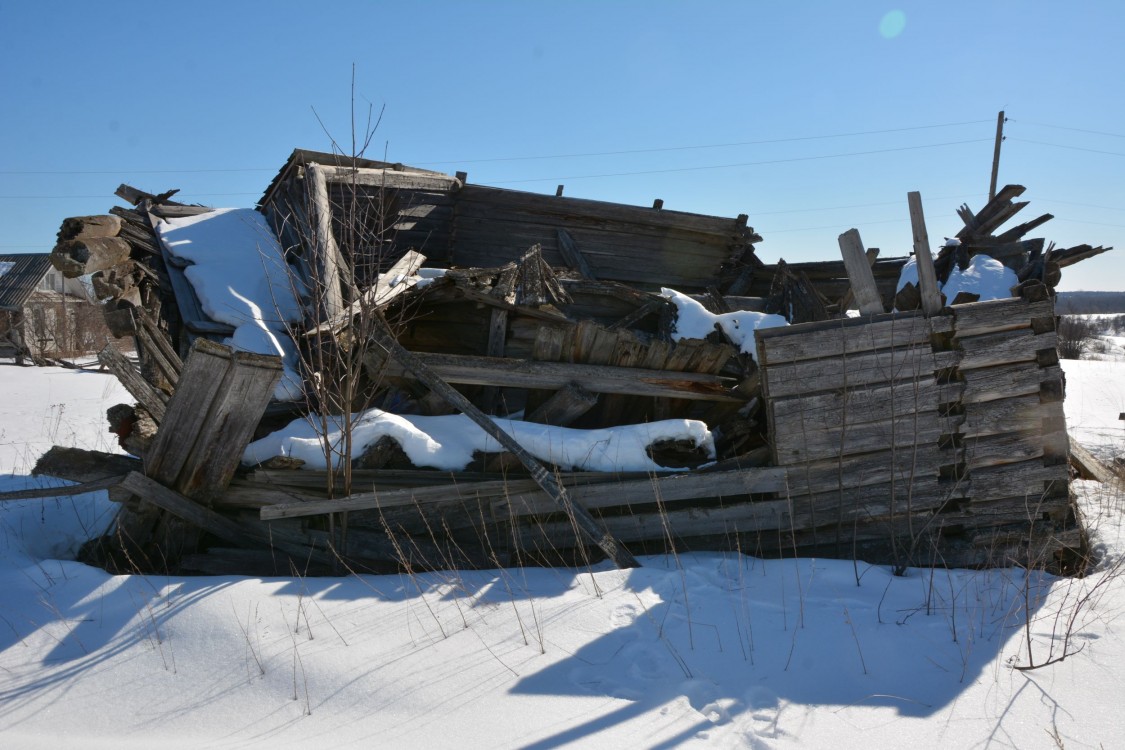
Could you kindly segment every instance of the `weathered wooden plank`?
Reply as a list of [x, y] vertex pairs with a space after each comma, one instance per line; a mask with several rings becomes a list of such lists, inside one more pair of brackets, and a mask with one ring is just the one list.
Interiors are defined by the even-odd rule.
[[969, 507], [975, 507], [978, 502], [993, 499], [1019, 497], [1025, 496], [1036, 499], [1045, 497], [1049, 494], [1056, 495], [1061, 489], [1064, 496], [1068, 480], [1067, 468], [1065, 464], [1046, 465], [1038, 457], [1028, 460], [1009, 464], [975, 468], [970, 473], [967, 480], [967, 494], [973, 500]]
[[936, 411], [906, 413], [892, 420], [847, 425], [842, 428], [825, 428], [812, 421], [795, 420], [784, 423], [775, 423], [774, 441], [777, 461], [780, 465], [789, 465], [847, 455], [861, 454], [896, 447], [902, 449], [910, 446], [938, 441], [944, 430]]
[[69, 496], [110, 489], [119, 485], [125, 475], [116, 475], [67, 486], [39, 487], [12, 491], [0, 492], [0, 502], [28, 499], [36, 499]]
[[437, 192], [448, 192], [458, 190], [462, 183], [454, 176], [404, 169], [387, 168], [383, 169], [361, 167], [310, 165], [318, 167], [322, 171], [327, 182], [345, 185], [365, 186], [383, 189], [432, 191]]
[[638, 207], [593, 200], [550, 196], [475, 185], [466, 185], [457, 194], [458, 206], [474, 203], [484, 203], [572, 219], [618, 221], [630, 224], [639, 224], [664, 228], [681, 228], [705, 234], [713, 234], [726, 238], [743, 235], [747, 228], [736, 219], [717, 217], [663, 209], [657, 210], [647, 207]]
[[972, 475], [973, 469], [1017, 463], [1044, 456], [1047, 451], [1047, 446], [1057, 439], [1054, 433], [1047, 435], [1037, 433], [1031, 434], [1018, 434], [1006, 433], [967, 439], [963, 443], [966, 465]]
[[[555, 363], [458, 355], [415, 353], [417, 359], [433, 370], [438, 377], [453, 383], [536, 389], [558, 390], [571, 383], [579, 383], [588, 390], [595, 392], [729, 402], [738, 402], [743, 400], [729, 391], [735, 383], [731, 378], [691, 372], [670, 372], [633, 368], [622, 368], [561, 362]], [[408, 369], [400, 363], [388, 362], [373, 353], [364, 362], [371, 371], [399, 377], [410, 375]]]
[[516, 456], [537, 483], [569, 517], [589, 542], [595, 544], [620, 568], [639, 567], [638, 563], [632, 554], [590, 516], [586, 509], [572, 500], [562, 485], [532, 456], [520, 444], [477, 408], [463, 395], [454, 389], [424, 363], [398, 343], [389, 327], [383, 320], [383, 326], [374, 332], [374, 341], [384, 348], [391, 360], [400, 363], [421, 382], [452, 406], [460, 410], [504, 448]]
[[873, 315], [885, 312], [881, 296], [878, 289], [858, 230], [852, 228], [839, 236], [838, 240], [844, 263], [854, 296], [862, 315]]
[[945, 452], [932, 443], [865, 454], [845, 456], [838, 459], [818, 460], [786, 467], [788, 471], [788, 491], [791, 497], [837, 490], [844, 481], [850, 486], [861, 486], [894, 482], [911, 482], [922, 478], [939, 476], [941, 467], [947, 462]]
[[146, 456], [145, 464], [148, 475], [194, 498], [208, 500], [220, 494], [233, 474], [281, 374], [280, 358], [234, 351], [227, 347], [198, 338], [185, 366], [180, 385], [170, 401], [165, 418]]
[[775, 365], [766, 369], [763, 374], [771, 398], [820, 392], [841, 388], [849, 388], [907, 380], [928, 384], [934, 382], [934, 373], [956, 363], [957, 352], [932, 352], [928, 345], [802, 361], [790, 364]]
[[1037, 392], [1032, 394], [988, 401], [970, 403], [965, 405], [963, 418], [957, 429], [957, 433], [967, 438], [978, 437], [1006, 433], [1042, 432], [1045, 414]]
[[163, 377], [171, 387], [175, 387], [183, 368], [183, 363], [170, 341], [167, 334], [159, 328], [152, 316], [142, 308], [134, 308], [133, 313], [135, 324], [135, 334], [146, 356], [150, 358], [156, 365]]
[[1057, 366], [1041, 368], [1033, 363], [1025, 363], [967, 370], [960, 373], [965, 384], [961, 402], [971, 404], [1032, 394], [1038, 394], [1045, 385], [1062, 381], [1062, 370]]
[[397, 297], [413, 287], [419, 279], [413, 277], [426, 260], [426, 256], [413, 250], [408, 250], [386, 273], [382, 274], [376, 284], [330, 319], [307, 331], [304, 335], [309, 336], [327, 332], [337, 333], [347, 327], [354, 317], [363, 314], [370, 314], [375, 310], [383, 309]]
[[955, 340], [963, 352], [957, 366], [962, 371], [985, 367], [1037, 361], [1037, 353], [1045, 350], [1055, 350], [1057, 346], [1057, 338], [1054, 331], [1037, 334], [1029, 327], [1009, 331], [965, 337], [958, 336]]
[[346, 272], [346, 264], [341, 254], [333, 232], [332, 221], [332, 212], [327, 185], [327, 175], [336, 169], [310, 162], [306, 170], [306, 180], [309, 186], [310, 207], [314, 213], [315, 239], [315, 245], [312, 250], [319, 267], [313, 282], [316, 288], [310, 290], [321, 306], [328, 320], [333, 320], [344, 311], [344, 300], [342, 286]]
[[[779, 467], [768, 467], [701, 473], [684, 473], [638, 479], [583, 485], [571, 488], [572, 497], [590, 509], [625, 508], [632, 505], [647, 505], [705, 498], [744, 498], [749, 495], [782, 492], [786, 486], [786, 470]], [[503, 496], [492, 506], [498, 518], [549, 514], [558, 510], [543, 493], [522, 491], [517, 488]]]
[[134, 366], [111, 344], [107, 344], [98, 354], [98, 360], [113, 373], [126, 389], [150, 414], [158, 424], [164, 420], [166, 413], [167, 396], [154, 388], [145, 380], [141, 376]]
[[838, 430], [844, 423], [852, 425], [886, 421], [897, 415], [936, 410], [939, 404], [944, 403], [942, 388], [911, 380], [894, 384], [842, 389], [811, 395], [770, 399], [775, 434], [780, 434], [783, 425], [805, 423], [817, 429]]
[[598, 395], [587, 390], [576, 384], [568, 384], [542, 403], [526, 417], [526, 421], [531, 422], [557, 426], [566, 426], [570, 424], [594, 407], [598, 400]]
[[908, 205], [913, 234], [913, 245], [917, 266], [923, 311], [927, 316], [937, 314], [942, 308], [941, 296], [937, 283], [936, 273], [931, 253], [920, 193], [916, 191], [908, 192]]
[[1021, 298], [1009, 298], [961, 305], [954, 309], [954, 330], [957, 337], [966, 338], [980, 335], [1029, 327], [1031, 319], [1042, 318], [1052, 318], [1054, 314], [1053, 304], [1049, 300], [1029, 303]]
[[763, 367], [808, 359], [819, 359], [829, 356], [849, 355], [883, 349], [930, 343], [932, 335], [946, 332], [952, 329], [952, 316], [937, 316], [929, 319], [917, 314], [896, 313], [871, 319], [849, 318], [764, 329], [756, 332]]
[[592, 279], [597, 278], [584, 254], [579, 250], [570, 234], [564, 228], [558, 228], [557, 237], [559, 248], [569, 267], [578, 271], [583, 278]]

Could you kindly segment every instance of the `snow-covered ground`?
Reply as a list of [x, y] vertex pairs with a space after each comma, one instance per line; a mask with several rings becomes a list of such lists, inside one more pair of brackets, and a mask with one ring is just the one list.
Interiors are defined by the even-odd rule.
[[[1100, 570], [1082, 580], [1062, 580], [1012, 569], [981, 571], [912, 570], [898, 578], [882, 567], [819, 559], [768, 561], [738, 555], [703, 554], [643, 558], [640, 570], [525, 569], [316, 579], [115, 575], [62, 559], [106, 522], [111, 505], [103, 496], [0, 504], [0, 748], [112, 747], [651, 748], [1125, 748], [1125, 637], [1119, 617], [1125, 609], [1120, 494], [1085, 482], [1078, 486], [1103, 559]], [[4, 366], [0, 368], [0, 491], [42, 482], [26, 476], [38, 454], [53, 443], [108, 448], [103, 409], [128, 398], [108, 375]], [[1115, 421], [1125, 394], [1125, 363], [1066, 362], [1069, 420], [1103, 457], [1125, 453], [1122, 426]], [[1065, 661], [1031, 671], [1016, 669], [1065, 654]]]

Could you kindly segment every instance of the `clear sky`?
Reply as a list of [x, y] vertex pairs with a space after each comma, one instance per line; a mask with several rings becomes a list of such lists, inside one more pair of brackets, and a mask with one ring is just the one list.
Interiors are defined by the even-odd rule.
[[566, 195], [647, 205], [661, 197], [666, 208], [729, 216], [745, 213], [764, 239], [757, 252], [766, 262], [836, 259], [838, 234], [853, 226], [885, 255], [908, 255], [912, 245], [905, 193], [920, 190], [932, 241], [958, 231], [957, 205], [979, 208], [987, 199], [997, 112], [1007, 112], [999, 182], [1026, 185], [1024, 221], [1048, 211], [1058, 217], [1035, 232], [1063, 247], [1086, 243], [1119, 249], [1064, 271], [1063, 289], [1125, 290], [1125, 2], [1103, 1], [749, 2], [274, 2], [196, 0], [180, 3], [0, 1], [0, 252], [49, 251], [63, 217], [107, 212], [122, 181], [153, 192], [181, 188], [181, 200], [219, 206], [252, 206], [292, 148], [330, 149], [328, 132], [349, 149], [352, 68], [361, 130], [369, 107], [386, 110], [367, 155], [447, 171], [467, 170], [471, 182], [552, 193], [563, 183]]

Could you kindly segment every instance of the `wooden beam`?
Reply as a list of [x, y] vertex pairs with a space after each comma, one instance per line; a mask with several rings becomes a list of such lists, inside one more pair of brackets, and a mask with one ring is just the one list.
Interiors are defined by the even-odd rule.
[[390, 169], [354, 168], [347, 166], [328, 166], [317, 164], [309, 164], [323, 174], [326, 182], [391, 189], [420, 190], [424, 191], [447, 192], [457, 190], [462, 184], [458, 178], [440, 174], [403, 169]]
[[41, 487], [4, 492], [0, 492], [0, 502], [28, 499], [48, 498], [69, 496], [110, 489], [118, 485], [123, 479], [125, 475], [116, 475], [79, 484], [56, 487]]
[[347, 327], [354, 317], [363, 313], [384, 308], [392, 301], [417, 283], [417, 279], [413, 278], [427, 257], [413, 250], [409, 250], [386, 272], [382, 274], [376, 284], [332, 318], [305, 332], [305, 336], [331, 332], [335, 334]]
[[564, 228], [557, 228], [557, 236], [559, 249], [568, 266], [577, 271], [584, 279], [592, 279], [596, 278], [586, 258], [577, 247], [569, 233]]
[[908, 205], [913, 234], [913, 244], [921, 294], [922, 310], [926, 316], [936, 315], [942, 309], [941, 294], [938, 288], [933, 259], [929, 247], [929, 239], [925, 222], [920, 192], [914, 191], [908, 193]]
[[341, 275], [344, 271], [344, 262], [334, 237], [332, 226], [332, 211], [327, 188], [327, 175], [332, 168], [310, 162], [306, 172], [310, 188], [309, 193], [315, 218], [315, 241], [314, 255], [318, 258], [322, 270], [319, 278], [313, 279], [313, 283], [319, 285], [318, 289], [310, 290], [314, 296], [320, 295], [325, 315], [330, 320], [337, 318], [345, 310], [341, 286], [342, 280]]
[[567, 514], [579, 530], [585, 540], [596, 545], [620, 568], [640, 567], [631, 553], [617, 542], [584, 508], [573, 501], [560, 483], [513, 438], [413, 354], [398, 343], [385, 320], [379, 320], [380, 325], [373, 337], [375, 342], [383, 346], [391, 359], [400, 363], [421, 382], [471, 419], [503, 447], [516, 456], [543, 490], [552, 498], [557, 508]]
[[[463, 384], [533, 389], [558, 390], [572, 383], [578, 383], [591, 392], [739, 403], [744, 400], [729, 391], [737, 383], [734, 379], [709, 374], [568, 363], [482, 357], [465, 355], [414, 353], [414, 359], [444, 381]], [[395, 377], [411, 376], [411, 369], [405, 362], [386, 361], [378, 351], [367, 355], [365, 365], [373, 372]]]
[[168, 396], [158, 391], [145, 380], [131, 363], [109, 343], [98, 354], [98, 361], [112, 372], [126, 389], [151, 415], [158, 424], [164, 421]]
[[866, 315], [880, 314], [885, 312], [883, 304], [858, 230], [853, 228], [840, 235], [838, 240], [846, 270], [861, 314]]

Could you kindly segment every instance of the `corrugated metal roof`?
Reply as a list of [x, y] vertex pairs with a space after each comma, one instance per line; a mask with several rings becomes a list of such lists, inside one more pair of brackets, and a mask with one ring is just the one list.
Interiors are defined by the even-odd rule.
[[0, 309], [19, 309], [35, 290], [47, 272], [51, 270], [50, 255], [45, 252], [35, 254], [8, 254], [0, 255], [0, 288]]

